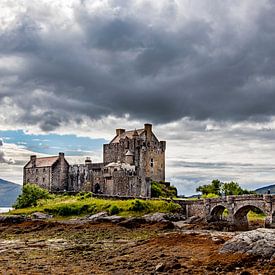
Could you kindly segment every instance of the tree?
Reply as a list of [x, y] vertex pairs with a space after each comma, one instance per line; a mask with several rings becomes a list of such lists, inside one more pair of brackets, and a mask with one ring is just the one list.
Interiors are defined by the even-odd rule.
[[214, 194], [215, 194], [219, 196], [221, 195], [221, 187], [223, 183], [216, 179], [217, 180], [213, 180], [211, 184], [199, 186], [196, 190], [197, 192], [201, 192], [203, 195]]
[[220, 194], [229, 195], [238, 195], [249, 194], [253, 194], [256, 192], [245, 190], [247, 189], [242, 189], [238, 183], [232, 181], [228, 183], [224, 183], [216, 179], [217, 180], [213, 180], [211, 184], [199, 186], [196, 190], [198, 192], [202, 192], [203, 195], [214, 194], [220, 196], [222, 195]]
[[50, 198], [50, 195], [48, 191], [34, 184], [27, 184], [23, 186], [22, 193], [23, 194], [19, 195], [14, 205], [12, 206], [16, 209], [29, 207], [38, 205], [37, 204], [37, 201], [40, 199], [45, 199]]

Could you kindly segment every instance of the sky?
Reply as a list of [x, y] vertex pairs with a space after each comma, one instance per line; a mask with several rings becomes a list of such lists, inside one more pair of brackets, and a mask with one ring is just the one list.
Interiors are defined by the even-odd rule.
[[144, 123], [152, 123], [154, 131], [160, 140], [167, 140], [166, 163], [166, 178], [178, 188], [180, 194], [192, 195], [198, 185], [210, 183], [214, 179], [225, 181], [236, 181], [244, 188], [253, 189], [275, 183], [275, 106], [275, 2], [271, 0], [203, 0], [160, 0], [156, 1], [140, 0], [13, 0], [0, 0], [0, 178], [22, 183], [22, 167], [31, 154], [50, 155], [63, 151], [71, 162], [83, 162], [88, 155], [96, 162], [102, 160], [102, 145], [114, 137], [115, 128], [142, 128]]

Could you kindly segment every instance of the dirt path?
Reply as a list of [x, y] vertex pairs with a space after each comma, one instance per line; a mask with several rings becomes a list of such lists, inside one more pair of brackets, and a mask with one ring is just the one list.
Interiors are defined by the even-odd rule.
[[144, 225], [134, 229], [128, 229], [121, 226], [106, 223], [96, 224], [65, 224], [54, 222], [26, 222], [16, 225], [0, 224], [0, 273], [5, 274], [153, 274], [157, 272], [173, 274], [273, 274], [275, 267], [275, 263], [266, 262], [243, 255], [237, 254], [227, 255], [218, 253], [223, 241], [230, 238], [232, 234], [216, 232], [190, 231], [181, 232], [165, 228], [164, 224]]

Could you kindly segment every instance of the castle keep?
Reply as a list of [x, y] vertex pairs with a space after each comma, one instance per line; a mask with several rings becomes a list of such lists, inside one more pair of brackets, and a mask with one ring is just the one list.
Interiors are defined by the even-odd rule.
[[151, 197], [151, 181], [165, 181], [165, 157], [166, 141], [159, 141], [153, 132], [151, 124], [145, 124], [143, 129], [127, 131], [124, 129], [117, 129], [116, 134], [110, 143], [103, 145], [103, 163], [93, 163], [88, 157], [84, 164], [71, 165], [67, 162], [63, 153], [59, 153], [59, 156], [38, 158], [35, 156], [31, 156], [30, 161], [24, 166], [24, 184], [29, 183], [34, 183], [52, 192], [69, 192], [90, 191], [96, 194], [101, 194], [113, 196], [146, 197]]

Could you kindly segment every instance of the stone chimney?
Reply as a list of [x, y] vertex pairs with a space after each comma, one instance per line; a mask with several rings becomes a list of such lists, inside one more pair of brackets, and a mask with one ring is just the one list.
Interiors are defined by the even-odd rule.
[[147, 140], [150, 141], [152, 140], [152, 124], [146, 123], [145, 125], [144, 123], [144, 128], [146, 132]]
[[63, 152], [59, 152], [59, 157], [60, 159], [64, 159], [64, 153]]
[[92, 166], [92, 162], [90, 158], [91, 157], [87, 157], [85, 160], [85, 164], [88, 168], [90, 171]]
[[125, 133], [125, 129], [116, 129], [116, 135], [118, 136], [124, 133]]
[[87, 157], [85, 160], [85, 164], [91, 164], [92, 162], [90, 158], [91, 157]]
[[34, 167], [36, 166], [36, 155], [31, 155], [30, 158], [30, 160], [33, 168]]

